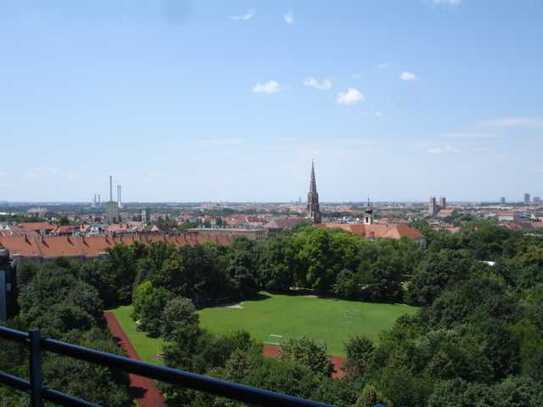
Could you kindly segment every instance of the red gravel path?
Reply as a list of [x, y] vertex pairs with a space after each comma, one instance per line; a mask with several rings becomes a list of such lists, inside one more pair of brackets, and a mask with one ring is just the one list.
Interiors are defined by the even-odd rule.
[[[340, 357], [336, 356], [329, 356], [330, 360], [334, 368], [334, 372], [332, 373], [332, 377], [339, 379], [345, 377], [345, 372], [343, 368], [344, 359]], [[263, 348], [263, 355], [266, 357], [278, 358], [282, 355], [281, 347], [276, 345], [270, 345], [266, 344]]]
[[[165, 407], [166, 405], [165, 401], [161, 393], [160, 393], [153, 380], [134, 374], [129, 374], [129, 377], [131, 388], [134, 391], [136, 400], [139, 407]], [[135, 349], [124, 332], [113, 312], [106, 311], [104, 314], [109, 329], [112, 334], [119, 342], [119, 344], [126, 353], [129, 358], [139, 360], [140, 359]]]

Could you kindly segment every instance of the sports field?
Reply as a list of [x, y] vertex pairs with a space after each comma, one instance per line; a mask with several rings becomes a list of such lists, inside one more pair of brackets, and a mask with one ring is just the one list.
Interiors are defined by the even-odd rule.
[[[381, 304], [304, 296], [278, 295], [262, 293], [261, 299], [243, 302], [235, 305], [207, 308], [200, 311], [200, 326], [211, 332], [222, 334], [241, 329], [248, 331], [255, 339], [270, 344], [280, 344], [288, 338], [306, 336], [326, 344], [330, 355], [344, 356], [344, 344], [348, 338], [357, 335], [364, 335], [376, 341], [381, 331], [391, 328], [397, 318], [405, 314], [414, 314], [417, 308], [401, 304]], [[161, 352], [163, 341], [148, 337], [142, 332], [137, 330], [135, 322], [131, 318], [132, 306], [124, 306], [112, 310], [142, 360], [153, 363], [161, 363], [157, 356]]]
[[344, 344], [348, 338], [357, 335], [364, 335], [376, 341], [381, 332], [392, 327], [397, 318], [405, 314], [412, 314], [416, 312], [416, 308], [401, 304], [381, 304], [304, 296], [278, 295], [262, 293], [262, 299], [243, 302], [234, 306], [206, 308], [200, 311], [200, 325], [211, 333], [226, 333], [238, 329], [245, 329], [256, 339], [265, 343], [279, 344], [288, 338], [306, 336], [326, 344], [330, 355], [344, 356]]
[[138, 330], [135, 322], [131, 317], [133, 307], [131, 306], [122, 306], [113, 310], [112, 310], [123, 330], [136, 350], [141, 359], [147, 362], [157, 364], [163, 364], [162, 360], [157, 356], [161, 353], [164, 342], [159, 338], [150, 338], [143, 332]]

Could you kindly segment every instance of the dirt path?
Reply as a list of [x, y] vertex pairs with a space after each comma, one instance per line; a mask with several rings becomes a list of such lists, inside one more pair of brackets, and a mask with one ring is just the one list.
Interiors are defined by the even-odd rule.
[[[139, 407], [165, 407], [166, 405], [165, 401], [161, 393], [160, 393], [153, 380], [140, 376], [132, 374], [129, 374], [131, 389], [135, 394], [135, 398]], [[139, 360], [140, 359], [135, 349], [124, 332], [115, 315], [111, 311], [106, 311], [104, 314], [109, 329], [112, 334], [119, 342], [119, 344], [126, 353], [129, 358]]]
[[[331, 377], [339, 379], [344, 377], [345, 373], [343, 369], [344, 358], [337, 356], [329, 356], [330, 360], [334, 368], [334, 371]], [[263, 356], [268, 357], [277, 358], [281, 356], [281, 350], [280, 346], [274, 345], [270, 345], [266, 344], [263, 348]]]

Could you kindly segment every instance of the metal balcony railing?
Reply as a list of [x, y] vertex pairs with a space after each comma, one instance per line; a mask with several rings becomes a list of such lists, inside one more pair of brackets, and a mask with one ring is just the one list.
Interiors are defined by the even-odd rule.
[[49, 338], [41, 337], [39, 330], [33, 330], [26, 332], [0, 326], [0, 337], [6, 339], [25, 344], [30, 350], [29, 365], [29, 380], [24, 379], [7, 373], [0, 370], [0, 382], [13, 388], [30, 394], [32, 407], [42, 407], [44, 400], [50, 401], [66, 406], [76, 406], [95, 407], [99, 405], [48, 388], [44, 385], [41, 365], [42, 351], [46, 351], [112, 368], [117, 368], [124, 371], [160, 381], [258, 406], [268, 407], [332, 407], [327, 404], [298, 398], [287, 395], [189, 372], [162, 366], [155, 365], [117, 355], [72, 344]]

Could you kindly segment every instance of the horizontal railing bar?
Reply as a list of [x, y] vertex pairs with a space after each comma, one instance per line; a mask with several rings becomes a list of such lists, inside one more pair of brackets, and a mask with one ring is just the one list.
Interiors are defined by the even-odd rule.
[[[168, 367], [155, 365], [121, 356], [100, 351], [52, 339], [42, 339], [41, 343], [44, 350], [109, 367], [119, 368], [123, 371], [207, 393], [265, 407], [332, 407], [327, 404], [298, 398], [284, 394], [245, 385], [230, 382], [223, 380]], [[23, 332], [0, 326], [0, 336], [20, 342], [28, 341], [29, 335]]]
[[27, 381], [21, 378], [2, 371], [0, 371], [0, 383], [2, 383], [21, 391], [29, 391], [30, 387], [30, 383]]
[[[64, 406], [73, 407], [100, 407], [99, 405], [82, 400], [78, 398], [67, 395], [55, 390], [49, 389], [44, 389], [41, 396], [46, 400], [58, 403]], [[0, 371], [0, 382], [9, 386], [17, 390], [29, 393], [31, 387], [30, 382], [22, 378]]]
[[233, 383], [223, 380], [167, 367], [155, 365], [121, 356], [107, 353], [52, 339], [44, 339], [41, 346], [45, 350], [110, 367], [117, 367], [129, 373], [136, 374], [161, 381], [228, 398], [265, 407], [274, 407], [278, 406], [291, 407], [330, 407], [326, 404], [302, 399], [291, 396], [245, 385]]
[[64, 406], [73, 407], [100, 407], [100, 405], [93, 403], [71, 396], [65, 394], [56, 390], [50, 389], [44, 389], [42, 395], [44, 399], [50, 401], [55, 402]]
[[18, 342], [24, 342], [29, 340], [29, 336], [28, 332], [25, 332], [13, 329], [8, 327], [2, 326], [0, 326], [0, 337], [10, 340]]

